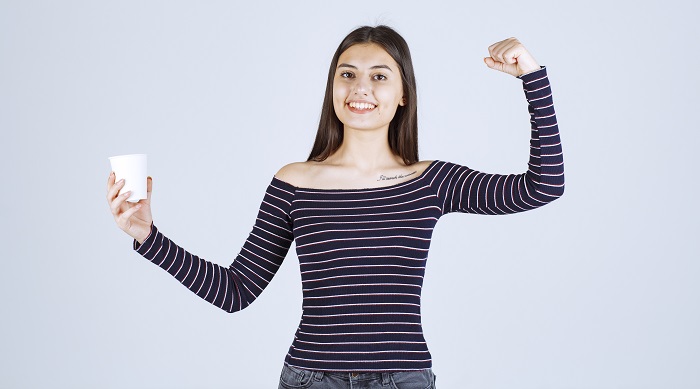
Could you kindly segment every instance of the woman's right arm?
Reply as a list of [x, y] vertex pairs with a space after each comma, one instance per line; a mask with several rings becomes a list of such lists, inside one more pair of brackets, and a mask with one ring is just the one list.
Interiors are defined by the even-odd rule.
[[[228, 312], [234, 312], [244, 309], [257, 298], [275, 275], [286, 255], [293, 239], [291, 220], [289, 213], [294, 194], [294, 187], [274, 178], [268, 187], [258, 213], [253, 229], [236, 258], [230, 266], [224, 267], [205, 260], [184, 250], [162, 234], [152, 222], [150, 215], [150, 200], [152, 180], [148, 184], [148, 217], [141, 215], [143, 219], [132, 220], [140, 211], [132, 211], [127, 204], [122, 212], [123, 200], [129, 196], [116, 196], [116, 191], [108, 190], [108, 197], [118, 226], [134, 238], [133, 247], [137, 252], [166, 271], [197, 295], [216, 306]], [[151, 220], [148, 229], [143, 229], [143, 222]]]

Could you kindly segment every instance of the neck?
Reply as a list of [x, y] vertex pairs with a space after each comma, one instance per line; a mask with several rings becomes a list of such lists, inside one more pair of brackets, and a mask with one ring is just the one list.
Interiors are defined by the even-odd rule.
[[403, 165], [402, 159], [398, 156], [394, 155], [389, 145], [388, 138], [388, 126], [385, 128], [369, 131], [365, 130], [357, 130], [345, 127], [343, 134], [343, 142], [336, 152], [329, 158], [329, 162], [340, 165], [357, 168], [362, 171], [373, 171], [388, 166], [399, 164]]

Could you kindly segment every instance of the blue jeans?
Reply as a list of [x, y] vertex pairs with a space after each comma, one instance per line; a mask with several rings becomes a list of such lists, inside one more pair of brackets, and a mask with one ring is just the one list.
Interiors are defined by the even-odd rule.
[[283, 389], [369, 389], [373, 388], [382, 389], [435, 389], [436, 376], [430, 368], [416, 371], [376, 372], [360, 373], [315, 371], [297, 368], [284, 363], [278, 388]]

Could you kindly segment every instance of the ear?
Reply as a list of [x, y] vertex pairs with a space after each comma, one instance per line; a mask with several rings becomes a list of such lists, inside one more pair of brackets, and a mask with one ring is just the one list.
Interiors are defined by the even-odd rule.
[[406, 105], [406, 101], [405, 97], [402, 97], [399, 104], [400, 106], [404, 106]]

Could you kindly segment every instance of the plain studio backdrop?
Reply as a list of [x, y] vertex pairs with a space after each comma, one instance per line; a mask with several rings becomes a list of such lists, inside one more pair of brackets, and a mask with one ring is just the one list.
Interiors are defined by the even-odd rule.
[[445, 160], [492, 173], [523, 173], [527, 167], [529, 118], [520, 80], [487, 68], [482, 61], [490, 44], [515, 35], [549, 71], [563, 143], [567, 185], [565, 197], [539, 210], [508, 216], [448, 214], [437, 225], [429, 256], [422, 299], [423, 326], [439, 388], [700, 388], [700, 276], [697, 202], [699, 66], [696, 2], [587, 1], [583, 2], [417, 2], [49, 1], [0, 1], [0, 145], [2, 228], [0, 352], [0, 388], [274, 388], [301, 315], [301, 280], [294, 245], [272, 283], [248, 309], [229, 315], [206, 302], [132, 250], [132, 240], [116, 226], [105, 199], [110, 155], [148, 153], [153, 189], [154, 221], [164, 234], [194, 254], [226, 266], [234, 259], [251, 229], [267, 184], [282, 165], [306, 159], [315, 134], [330, 60], [342, 37], [360, 25], [386, 23], [403, 35], [411, 48], [418, 83], [420, 158]]

